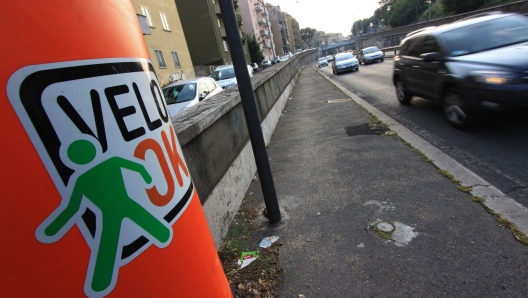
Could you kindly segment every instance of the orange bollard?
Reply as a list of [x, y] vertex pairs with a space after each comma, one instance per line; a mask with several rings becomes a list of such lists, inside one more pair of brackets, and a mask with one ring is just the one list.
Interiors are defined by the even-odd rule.
[[129, 297], [228, 297], [232, 296], [179, 144], [133, 8], [128, 0], [114, 0], [26, 1], [6, 1], [0, 14], [4, 30], [0, 34], [5, 43], [0, 50], [5, 60], [0, 71], [0, 84], [4, 90], [0, 96], [1, 125], [0, 130], [2, 166], [0, 170], [0, 230], [1, 282], [3, 297], [100, 297], [104, 296]]

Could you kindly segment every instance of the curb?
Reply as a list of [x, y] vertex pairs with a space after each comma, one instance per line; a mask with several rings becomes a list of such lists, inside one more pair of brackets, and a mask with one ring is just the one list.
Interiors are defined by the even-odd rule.
[[482, 204], [494, 213], [516, 225], [517, 229], [525, 235], [528, 235], [528, 209], [489, 183], [425, 140], [390, 117], [355, 94], [351, 92], [339, 83], [333, 80], [318, 70], [314, 64], [313, 68], [322, 76], [337, 87], [354, 101], [369, 112], [388, 125], [392, 131], [396, 132], [398, 136], [415, 148], [421, 151], [438, 169], [447, 171], [453, 175], [455, 179], [459, 180], [461, 186], [472, 189], [468, 192], [473, 196], [478, 197], [483, 199]]

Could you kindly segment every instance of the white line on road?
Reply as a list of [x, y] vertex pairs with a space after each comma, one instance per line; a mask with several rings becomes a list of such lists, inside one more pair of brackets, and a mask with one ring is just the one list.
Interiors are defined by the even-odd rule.
[[398, 134], [401, 138], [426, 155], [427, 158], [431, 159], [433, 164], [440, 169], [445, 170], [452, 174], [454, 178], [460, 181], [462, 186], [472, 188], [470, 194], [484, 199], [483, 204], [501, 217], [515, 224], [523, 234], [528, 235], [528, 209], [468, 169], [446, 154], [378, 109], [347, 89], [337, 81], [333, 80], [319, 70], [314, 65], [314, 69], [321, 75], [336, 86], [358, 104], [374, 115], [381, 121], [389, 125], [390, 129]]

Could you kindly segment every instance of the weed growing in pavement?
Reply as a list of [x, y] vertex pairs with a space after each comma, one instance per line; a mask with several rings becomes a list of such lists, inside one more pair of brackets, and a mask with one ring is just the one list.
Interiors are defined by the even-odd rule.
[[473, 198], [477, 198], [482, 200], [477, 201], [483, 206], [485, 210], [496, 218], [502, 228], [508, 228], [513, 234], [516, 239], [522, 243], [526, 245], [528, 245], [528, 238], [524, 233], [520, 231], [516, 225], [510, 221], [504, 218], [503, 218], [498, 214], [483, 204], [484, 200], [484, 199], [476, 197]]
[[225, 243], [224, 247], [222, 249], [225, 253], [237, 255], [241, 252], [248, 250], [248, 245], [247, 241], [249, 233], [247, 226], [247, 224], [243, 223], [239, 223], [235, 220], [232, 224], [226, 236]]
[[[386, 232], [379, 229], [377, 225], [381, 222], [377, 222], [373, 225], [372, 229], [378, 233], [383, 239], [392, 241], [392, 235], [393, 231], [391, 232]], [[394, 228], [394, 224], [391, 222], [388, 223], [391, 224]]]
[[485, 201], [485, 199], [477, 196], [472, 196], [471, 198], [474, 202], [481, 203]]
[[447, 171], [442, 169], [438, 170], [438, 172], [443, 176], [449, 179], [456, 184], [458, 184], [458, 186], [461, 182], [459, 180], [455, 179], [453, 175]]

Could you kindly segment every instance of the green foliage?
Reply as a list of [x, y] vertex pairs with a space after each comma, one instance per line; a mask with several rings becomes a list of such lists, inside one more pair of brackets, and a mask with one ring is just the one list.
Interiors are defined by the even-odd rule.
[[318, 30], [308, 27], [300, 30], [301, 32], [301, 39], [307, 44], [311, 46], [313, 37], [317, 31]]
[[390, 15], [390, 23], [391, 27], [408, 25], [418, 19], [421, 14], [427, 9], [428, 5], [424, 0], [398, 0], [393, 3], [391, 8]]
[[259, 44], [255, 36], [249, 36], [247, 40], [251, 61], [252, 63], [256, 63], [260, 65], [264, 59], [264, 56], [261, 49]]
[[487, 0], [441, 0], [442, 3], [446, 12], [462, 13], [470, 11], [476, 8], [485, 4]]

